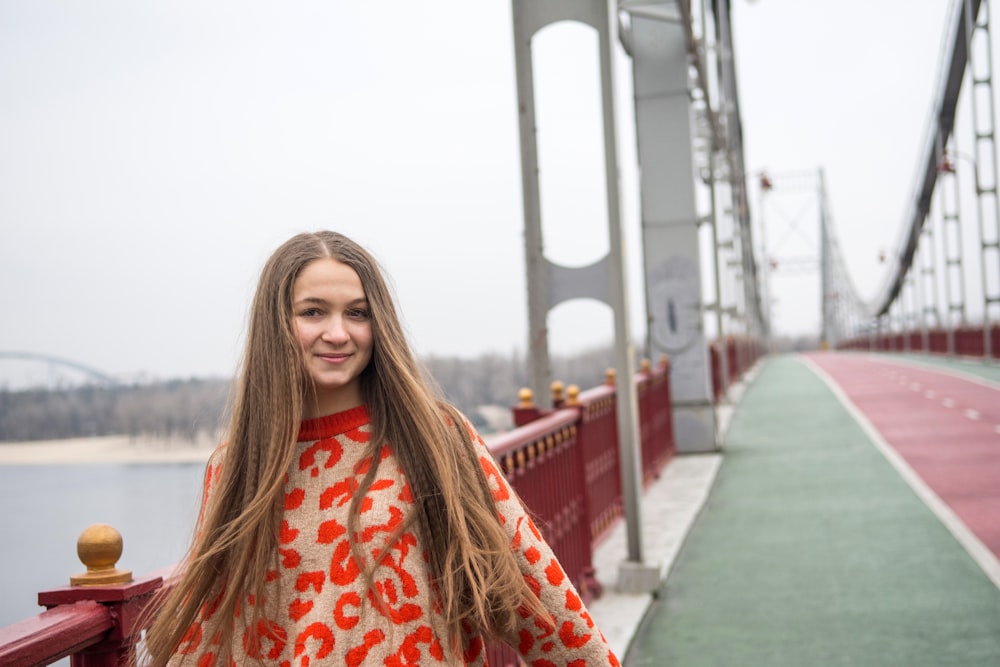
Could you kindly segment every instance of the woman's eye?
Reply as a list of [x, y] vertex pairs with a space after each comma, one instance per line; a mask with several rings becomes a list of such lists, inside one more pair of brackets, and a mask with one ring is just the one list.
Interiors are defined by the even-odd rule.
[[300, 312], [300, 316], [305, 317], [315, 317], [320, 315], [320, 310], [316, 308], [310, 308], [304, 310]]
[[361, 319], [365, 320], [369, 318], [370, 314], [368, 310], [359, 308], [357, 309], [352, 309], [347, 312], [348, 316], [354, 319]]

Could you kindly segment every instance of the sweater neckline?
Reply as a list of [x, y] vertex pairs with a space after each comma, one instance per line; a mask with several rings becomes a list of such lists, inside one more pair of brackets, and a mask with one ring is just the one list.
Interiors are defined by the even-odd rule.
[[297, 442], [306, 442], [339, 435], [367, 424], [371, 420], [366, 405], [361, 405], [344, 411], [311, 419], [302, 420], [297, 438]]

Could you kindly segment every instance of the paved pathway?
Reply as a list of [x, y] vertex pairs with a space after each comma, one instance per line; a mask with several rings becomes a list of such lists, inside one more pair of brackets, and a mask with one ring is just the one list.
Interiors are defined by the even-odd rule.
[[[918, 492], [966, 547], [975, 554], [984, 547], [993, 553], [982, 562], [999, 587], [1000, 567], [990, 567], [1000, 556], [1000, 382], [996, 383], [946, 367], [918, 366], [886, 356], [873, 358], [869, 355], [817, 355], [811, 359], [830, 380], [838, 385], [842, 395], [876, 432], [870, 434], [879, 446], [890, 448], [883, 452], [900, 473], [917, 485]], [[935, 497], [944, 503], [940, 507]]]
[[[922, 469], [931, 480], [933, 442], [952, 454], [944, 463], [975, 459], [986, 472], [986, 482], [968, 481], [966, 500], [988, 494], [1000, 484], [996, 476], [989, 487], [990, 453], [978, 440], [1000, 400], [977, 405], [948, 380], [924, 375], [920, 367], [900, 367], [876, 357], [831, 354], [806, 357], [776, 357], [766, 362], [740, 402], [727, 435], [723, 457], [712, 490], [631, 643], [625, 665], [741, 666], [914, 665], [1000, 665], [1000, 589], [991, 577], [997, 558], [987, 547], [970, 556], [969, 544], [988, 542], [1000, 514], [979, 510], [963, 514], [957, 499], [952, 514], [982, 524], [973, 531], [961, 518], [956, 521], [973, 539], [963, 543], [932, 504], [952, 508], [935, 493], [913, 470]], [[910, 451], [887, 444], [908, 431], [921, 436]], [[963, 436], [932, 435], [954, 421], [962, 423]], [[944, 407], [942, 393], [928, 400], [927, 390], [953, 394], [954, 406]], [[938, 476], [953, 481], [937, 488], [956, 488], [952, 474]], [[1000, 450], [1000, 433], [993, 433], [993, 450]], [[940, 390], [928, 389], [931, 380], [943, 383]], [[981, 419], [971, 419], [965, 410], [976, 410]], [[953, 412], [947, 420], [938, 410]]]

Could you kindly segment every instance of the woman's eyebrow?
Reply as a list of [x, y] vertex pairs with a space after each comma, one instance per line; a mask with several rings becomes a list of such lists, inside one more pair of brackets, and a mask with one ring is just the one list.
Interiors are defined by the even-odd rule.
[[[316, 296], [306, 296], [295, 301], [294, 304], [314, 304], [327, 305], [331, 303], [329, 300]], [[368, 303], [367, 297], [362, 296], [349, 300], [346, 304], [353, 306], [353, 305], [366, 304]]]
[[293, 305], [317, 304], [322, 305], [327, 305], [328, 303], [326, 300], [320, 297], [311, 296], [307, 296], [299, 299], [295, 301]]

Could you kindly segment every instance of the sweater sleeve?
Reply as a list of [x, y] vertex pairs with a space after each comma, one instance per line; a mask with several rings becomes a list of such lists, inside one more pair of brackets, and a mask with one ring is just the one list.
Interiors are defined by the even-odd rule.
[[470, 426], [480, 462], [492, 490], [499, 514], [511, 539], [511, 544], [525, 579], [551, 617], [550, 622], [534, 617], [526, 617], [519, 628], [517, 650], [530, 667], [576, 667], [608, 665], [616, 666], [620, 664], [591, 617], [574, 586], [479, 435]]
[[195, 529], [195, 540], [200, 539], [204, 523], [209, 506], [213, 499], [217, 490], [222, 469], [222, 463], [226, 450], [226, 443], [218, 446], [210, 456], [206, 464], [203, 480], [202, 498]]

